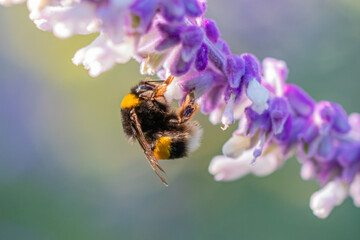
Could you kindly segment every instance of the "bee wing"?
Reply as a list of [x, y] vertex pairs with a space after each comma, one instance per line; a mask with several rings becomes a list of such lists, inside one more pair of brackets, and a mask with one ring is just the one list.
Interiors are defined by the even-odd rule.
[[152, 151], [150, 146], [146, 140], [144, 135], [141, 129], [141, 127], [134, 109], [132, 109], [130, 115], [131, 113], [132, 126], [135, 133], [137, 139], [140, 145], [143, 150], [146, 157], [150, 165], [156, 174], [164, 184], [165, 186], [169, 186], [168, 185], [166, 181], [162, 175], [160, 174], [159, 170], [166, 174], [162, 167], [160, 165], [158, 161], [155, 157], [153, 151]]

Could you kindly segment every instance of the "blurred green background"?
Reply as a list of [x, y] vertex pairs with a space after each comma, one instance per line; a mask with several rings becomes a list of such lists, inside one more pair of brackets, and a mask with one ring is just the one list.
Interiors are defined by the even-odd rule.
[[[88, 44], [95, 36], [77, 36], [67, 40], [56, 39], [51, 33], [39, 31], [29, 19], [27, 8], [23, 5], [10, 8], [0, 7], [0, 239], [179, 239], [360, 239], [360, 211], [349, 198], [325, 220], [316, 219], [309, 208], [309, 198], [319, 187], [315, 181], [305, 182], [299, 176], [300, 166], [294, 158], [288, 161], [283, 168], [270, 176], [262, 178], [248, 176], [241, 180], [229, 183], [216, 183], [206, 169], [213, 155], [221, 154], [221, 147], [236, 126], [224, 132], [219, 127], [210, 125], [206, 117], [200, 114], [196, 117], [205, 129], [202, 147], [188, 158], [182, 160], [161, 162], [168, 175], [169, 188], [165, 188], [152, 171], [138, 145], [130, 145], [125, 138], [122, 130], [119, 110], [121, 99], [136, 82], [141, 79], [136, 61], [121, 65], [95, 79], [90, 78], [85, 70], [72, 64], [71, 59], [76, 50]], [[327, 99], [341, 103], [348, 112], [360, 111], [360, 2], [356, 0], [315, 0], [311, 1], [281, 0], [225, 0], [221, 1], [209, 1], [207, 16], [216, 20], [224, 38], [235, 53], [252, 52], [261, 59], [270, 56], [286, 60], [290, 69], [289, 81], [303, 87], [317, 100]]]

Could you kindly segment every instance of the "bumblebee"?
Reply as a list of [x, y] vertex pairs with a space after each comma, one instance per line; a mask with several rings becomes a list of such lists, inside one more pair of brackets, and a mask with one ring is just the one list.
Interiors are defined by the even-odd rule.
[[199, 108], [195, 101], [194, 89], [188, 92], [180, 107], [177, 111], [171, 109], [170, 104], [164, 95], [167, 88], [173, 80], [174, 76], [170, 76], [164, 81], [155, 81], [147, 78], [131, 89], [130, 93], [126, 95], [122, 101], [121, 106], [122, 123], [125, 134], [131, 142], [138, 141], [151, 167], [164, 184], [168, 186], [161, 172], [166, 174], [157, 160], [174, 159], [185, 157], [188, 153], [193, 151], [199, 146], [202, 133], [200, 126], [196, 121], [192, 121], [191, 119]]

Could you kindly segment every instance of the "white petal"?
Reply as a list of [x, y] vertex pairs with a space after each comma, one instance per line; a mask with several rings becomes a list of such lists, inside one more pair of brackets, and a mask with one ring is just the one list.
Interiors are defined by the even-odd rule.
[[23, 3], [27, 0], [0, 0], [0, 5], [6, 6], [10, 6]]
[[30, 19], [35, 20], [33, 19], [38, 19], [40, 16], [40, 11], [45, 7], [49, 5], [50, 1], [48, 0], [27, 0], [27, 6], [30, 12]]
[[264, 146], [266, 139], [266, 135], [264, 131], [260, 131], [259, 134], [259, 136], [254, 148], [253, 153], [254, 159], [252, 160], [252, 164], [255, 164], [257, 158], [261, 156], [263, 151]]
[[214, 175], [215, 181], [230, 181], [235, 180], [244, 176], [250, 173], [252, 173], [257, 176], [265, 176], [270, 174], [279, 168], [286, 159], [287, 157], [282, 155], [282, 149], [276, 147], [266, 154], [259, 157], [255, 165], [251, 165], [253, 158], [253, 154], [254, 148], [243, 151], [241, 155], [237, 158], [232, 158], [224, 156], [216, 156], [211, 162], [209, 166], [209, 172]]
[[352, 198], [355, 206], [360, 207], [360, 173], [358, 173], [355, 178], [353, 182], [351, 183], [349, 191]]
[[316, 175], [315, 167], [313, 162], [310, 160], [304, 162], [301, 168], [301, 175], [302, 179], [307, 180], [309, 180], [315, 177]]
[[217, 181], [230, 181], [235, 180], [244, 176], [250, 172], [250, 168], [251, 154], [247, 154], [247, 159], [245, 155], [241, 158], [236, 159], [230, 158], [223, 156], [217, 156], [213, 158], [209, 166], [209, 172], [214, 175], [214, 179]]
[[134, 0], [112, 0], [111, 2], [114, 7], [119, 8], [125, 8], [129, 6], [130, 4], [134, 2]]
[[239, 155], [243, 153], [243, 151], [250, 147], [250, 140], [252, 139], [243, 136], [241, 135], [233, 135], [223, 146], [222, 150], [224, 155], [228, 157], [235, 158], [239, 156]]
[[222, 110], [224, 109], [219, 107], [219, 108], [214, 109], [210, 114], [209, 117], [209, 121], [214, 125], [221, 123], [222, 114], [224, 110]]
[[351, 127], [351, 131], [348, 134], [350, 137], [357, 141], [360, 141], [360, 114], [358, 113], [353, 113], [349, 115], [349, 122]]
[[259, 176], [264, 176], [268, 175], [272, 173], [281, 167], [283, 162], [287, 159], [286, 158], [282, 153], [282, 149], [278, 147], [276, 147], [270, 151], [269, 150], [269, 149], [264, 150], [269, 152], [265, 153], [267, 154], [263, 154], [259, 157], [257, 159], [255, 164], [251, 166], [251, 171], [254, 175]]
[[246, 97], [242, 97], [242, 99], [235, 104], [234, 107], [234, 118], [236, 119], [240, 119], [244, 114], [245, 108], [251, 105], [251, 101]]
[[75, 34], [89, 34], [94, 32], [98, 29], [94, 29], [94, 24], [97, 20], [96, 11], [95, 5], [87, 2], [80, 2], [74, 4], [71, 6], [47, 6], [40, 9], [36, 9], [40, 6], [32, 6], [28, 7], [33, 9], [30, 14], [30, 18], [32, 19], [39, 29], [46, 31], [53, 31], [54, 35], [60, 38], [66, 38], [71, 36]]
[[59, 22], [53, 26], [53, 31], [54, 35], [60, 38], [67, 38], [71, 36], [72, 35], [72, 31], [65, 23], [61, 22]]
[[268, 108], [268, 106], [267, 102], [269, 98], [269, 94], [268, 90], [259, 83], [256, 79], [252, 79], [249, 83], [247, 90], [247, 95], [249, 99], [253, 102], [252, 109], [258, 113], [261, 114], [264, 110]]
[[180, 100], [184, 97], [184, 93], [181, 88], [177, 80], [175, 79], [174, 79], [171, 84], [167, 86], [166, 91], [164, 94], [165, 98], [166, 98], [167, 102], [171, 103], [173, 99]]
[[97, 12], [101, 19], [99, 23], [101, 26], [101, 32], [106, 34], [115, 44], [121, 43], [125, 34], [125, 18], [129, 18], [129, 11], [128, 6], [131, 2], [122, 0], [120, 1], [108, 1], [107, 5], [102, 7], [98, 7]]
[[221, 119], [222, 124], [224, 125], [222, 128], [222, 130], [226, 130], [227, 129], [229, 125], [234, 123], [234, 115], [233, 108], [235, 100], [235, 95], [233, 94], [231, 94], [230, 98], [227, 103]]
[[335, 180], [330, 182], [326, 185], [320, 190], [312, 194], [310, 201], [310, 206], [313, 211], [314, 215], [315, 215], [320, 218], [326, 218], [330, 213], [334, 207], [339, 205], [344, 201], [347, 196], [348, 192], [347, 189], [343, 183], [338, 179]]
[[267, 58], [263, 60], [264, 79], [265, 77], [266, 82], [270, 84], [275, 90], [276, 94], [276, 96], [281, 97], [282, 97], [284, 92], [283, 88], [287, 77], [288, 71], [286, 64], [284, 61], [279, 60], [271, 58]]
[[133, 37], [125, 37], [123, 43], [119, 44], [115, 44], [108, 38], [102, 34], [94, 40], [91, 44], [77, 51], [74, 56], [72, 60], [75, 65], [83, 64], [85, 68], [89, 70], [89, 76], [96, 77], [102, 73], [110, 69], [117, 63], [124, 63], [130, 60], [134, 53], [135, 49], [135, 41]]

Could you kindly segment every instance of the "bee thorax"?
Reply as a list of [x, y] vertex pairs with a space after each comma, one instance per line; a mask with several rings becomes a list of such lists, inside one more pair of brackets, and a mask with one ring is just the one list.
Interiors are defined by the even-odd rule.
[[139, 106], [140, 104], [141, 103], [139, 98], [134, 94], [133, 94], [130, 93], [126, 95], [122, 101], [121, 105], [121, 109], [131, 108]]

